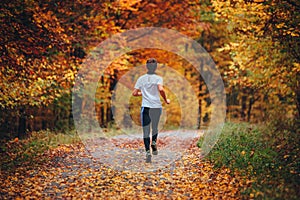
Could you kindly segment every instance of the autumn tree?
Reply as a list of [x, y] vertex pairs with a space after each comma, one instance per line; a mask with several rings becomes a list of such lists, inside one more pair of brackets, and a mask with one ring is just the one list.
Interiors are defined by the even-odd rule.
[[291, 0], [287, 1], [279, 1], [275, 0], [271, 1], [217, 1], [213, 1], [214, 9], [218, 16], [219, 20], [226, 22], [228, 25], [227, 31], [230, 36], [231, 41], [223, 46], [219, 51], [229, 51], [231, 55], [232, 61], [227, 67], [234, 70], [234, 74], [230, 75], [231, 79], [229, 81], [232, 86], [239, 85], [244, 88], [248, 88], [250, 97], [254, 100], [259, 98], [259, 91], [263, 92], [262, 98], [267, 98], [271, 105], [278, 105], [284, 103], [297, 105], [299, 115], [299, 56], [299, 29], [297, 24], [299, 24], [299, 2]]
[[[109, 6], [110, 11], [108, 15], [112, 22], [116, 26], [115, 30], [120, 32], [129, 29], [144, 27], [162, 27], [175, 29], [180, 32], [195, 39], [201, 37], [201, 33], [210, 29], [210, 21], [201, 21], [202, 16], [198, 13], [204, 13], [203, 8], [205, 7], [200, 3], [196, 3], [188, 1], [180, 1], [176, 0], [168, 2], [156, 0], [152, 1], [116, 1]], [[107, 99], [106, 103], [101, 101], [98, 113], [100, 120], [107, 115], [104, 113], [109, 113], [110, 107], [108, 107], [104, 104], [109, 104], [113, 91], [108, 91], [112, 88], [108, 86], [114, 77], [121, 77], [124, 72], [130, 70], [131, 67], [145, 63], [146, 58], [150, 56], [155, 57], [163, 64], [167, 64], [177, 70], [186, 75], [187, 77], [194, 73], [193, 78], [189, 78], [197, 88], [196, 91], [199, 91], [199, 81], [200, 73], [196, 74], [193, 70], [190, 70], [191, 66], [187, 65], [176, 55], [170, 55], [170, 52], [163, 52], [154, 50], [150, 53], [147, 51], [141, 50], [129, 53], [125, 60], [129, 61], [124, 66], [124, 62], [116, 62], [105, 70], [103, 78], [101, 76], [101, 85], [107, 85], [106, 89], [100, 86], [102, 92], [101, 96], [98, 92], [99, 97], [105, 97], [105, 93], [110, 95], [103, 99]], [[115, 74], [116, 71], [119, 74]], [[201, 84], [204, 84], [202, 80]], [[204, 96], [200, 98], [206, 98]]]
[[106, 4], [96, 4], [92, 1], [86, 2], [77, 1], [65, 2], [53, 0], [45, 1], [29, 1], [25, 0], [9, 1], [5, 0], [0, 3], [1, 36], [0, 39], [1, 43], [0, 52], [1, 56], [0, 63], [0, 73], [1, 77], [0, 82], [1, 89], [0, 102], [0, 106], [4, 114], [5, 111], [12, 112], [16, 115], [21, 115], [29, 107], [39, 107], [51, 104], [65, 94], [69, 95], [74, 81], [74, 77], [79, 67], [81, 60], [86, 56], [89, 42], [92, 43], [90, 36], [97, 30], [104, 32], [105, 26], [99, 30], [100, 23], [96, 27], [92, 22], [96, 15], [100, 15], [98, 10], [102, 10], [102, 18], [104, 18], [105, 11], [99, 7]]

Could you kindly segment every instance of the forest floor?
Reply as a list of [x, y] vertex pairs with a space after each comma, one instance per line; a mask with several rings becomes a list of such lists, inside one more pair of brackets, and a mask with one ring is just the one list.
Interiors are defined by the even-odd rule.
[[[162, 134], [159, 139], [159, 155], [152, 157], [152, 163], [145, 163], [145, 154], [143, 150], [143, 142], [141, 138], [130, 137], [116, 137], [108, 141], [105, 139], [100, 139], [84, 144], [80, 142], [66, 145], [60, 145], [56, 148], [52, 148], [35, 159], [49, 158], [37, 165], [22, 165], [11, 171], [1, 171], [0, 180], [0, 195], [1, 199], [241, 199], [240, 192], [242, 187], [244, 189], [250, 185], [251, 181], [245, 180], [235, 173], [230, 172], [228, 168], [215, 169], [212, 164], [199, 156], [201, 150], [196, 146], [197, 138], [186, 137], [178, 143], [182, 148], [175, 147], [171, 145], [173, 141], [169, 134]], [[114, 149], [110, 148], [112, 143], [114, 144]], [[177, 151], [182, 153], [173, 153]]]

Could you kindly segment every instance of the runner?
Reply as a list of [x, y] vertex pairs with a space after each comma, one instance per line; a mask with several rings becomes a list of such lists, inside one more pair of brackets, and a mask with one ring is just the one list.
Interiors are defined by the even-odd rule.
[[151, 162], [151, 158], [152, 156], [150, 150], [150, 124], [152, 129], [152, 141], [151, 146], [153, 156], [158, 154], [157, 146], [158, 126], [160, 118], [162, 111], [162, 105], [160, 99], [160, 94], [165, 102], [169, 105], [170, 101], [166, 96], [163, 86], [163, 78], [155, 74], [157, 67], [157, 62], [155, 58], [151, 58], [147, 60], [146, 65], [148, 72], [140, 77], [138, 79], [134, 87], [132, 95], [135, 96], [142, 96], [141, 115], [141, 121], [143, 129], [143, 137], [146, 153], [146, 162], [149, 163]]

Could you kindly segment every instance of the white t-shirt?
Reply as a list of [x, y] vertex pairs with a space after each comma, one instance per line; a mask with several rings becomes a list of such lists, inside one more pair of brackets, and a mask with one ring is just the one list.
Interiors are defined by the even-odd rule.
[[160, 99], [160, 94], [158, 88], [158, 84], [163, 85], [163, 78], [155, 74], [145, 74], [138, 78], [138, 79], [134, 87], [136, 89], [137, 89], [141, 90], [142, 96], [142, 107], [157, 108], [162, 108], [162, 105]]

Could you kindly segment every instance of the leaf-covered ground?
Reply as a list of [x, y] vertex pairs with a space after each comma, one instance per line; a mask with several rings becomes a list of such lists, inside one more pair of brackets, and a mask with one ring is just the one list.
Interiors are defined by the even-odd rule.
[[[224, 168], [220, 170], [213, 169], [213, 165], [199, 157], [199, 148], [196, 147], [196, 140], [195, 140], [182, 156], [174, 162], [156, 170], [148, 172], [135, 172], [131, 170], [117, 170], [101, 162], [90, 154], [86, 149], [84, 145], [80, 143], [69, 145], [62, 145], [43, 154], [41, 158], [47, 156], [50, 160], [36, 167], [26, 166], [19, 167], [12, 172], [2, 171], [0, 179], [0, 193], [1, 199], [240, 199], [240, 189], [247, 187], [249, 181], [244, 180], [237, 175], [232, 175], [228, 169]], [[119, 138], [118, 145], [131, 149], [135, 149], [143, 146], [142, 141], [138, 139], [131, 140]], [[138, 161], [142, 165], [147, 167], [153, 165]], [[141, 159], [144, 159], [144, 154], [141, 154]], [[160, 142], [161, 148], [165, 145]], [[155, 164], [155, 156], [153, 161]]]

